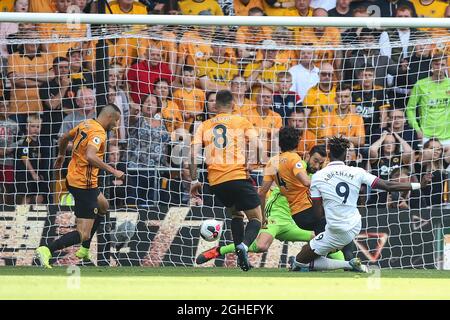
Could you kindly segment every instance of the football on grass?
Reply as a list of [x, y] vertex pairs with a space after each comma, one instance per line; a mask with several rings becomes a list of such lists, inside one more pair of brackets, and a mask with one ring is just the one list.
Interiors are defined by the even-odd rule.
[[210, 220], [205, 220], [201, 225], [200, 230], [200, 234], [203, 239], [207, 241], [214, 241], [220, 238], [222, 231], [222, 223], [223, 222], [212, 219], [208, 219]]

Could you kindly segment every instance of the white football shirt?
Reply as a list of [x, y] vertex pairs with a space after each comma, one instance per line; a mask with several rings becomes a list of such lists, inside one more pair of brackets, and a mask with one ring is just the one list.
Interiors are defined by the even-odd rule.
[[373, 187], [379, 178], [369, 173], [361, 168], [347, 166], [342, 161], [332, 161], [324, 168], [313, 175], [310, 188], [311, 198], [322, 198], [328, 229], [340, 231], [347, 231], [353, 228], [356, 224], [360, 222], [361, 217], [357, 207], [357, 202], [362, 183]]

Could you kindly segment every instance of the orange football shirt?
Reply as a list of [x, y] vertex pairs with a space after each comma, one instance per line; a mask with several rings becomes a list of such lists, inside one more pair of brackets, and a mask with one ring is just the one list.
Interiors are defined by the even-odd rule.
[[74, 128], [69, 132], [70, 136], [73, 140], [73, 146], [72, 157], [68, 167], [67, 181], [70, 186], [82, 189], [90, 189], [98, 187], [98, 178], [99, 168], [91, 166], [86, 158], [87, 147], [90, 145], [95, 147], [97, 151], [97, 156], [102, 159], [104, 155], [106, 146], [106, 132], [99, 122], [94, 119], [89, 119], [84, 121]]
[[281, 192], [288, 200], [291, 211], [291, 215], [301, 212], [311, 207], [312, 205], [309, 194], [309, 188], [303, 185], [296, 176], [301, 172], [307, 173], [304, 163], [299, 155], [295, 152], [284, 152], [279, 155], [272, 157], [267, 164], [264, 173], [264, 182], [270, 182], [275, 181], [280, 188]]
[[256, 138], [257, 134], [252, 125], [246, 118], [236, 115], [225, 113], [221, 113], [212, 118], [201, 123], [195, 133], [192, 144], [202, 144], [205, 149], [205, 155], [208, 172], [208, 178], [210, 185], [215, 185], [229, 181], [235, 180], [248, 179], [248, 174], [246, 168], [246, 141], [250, 138]]

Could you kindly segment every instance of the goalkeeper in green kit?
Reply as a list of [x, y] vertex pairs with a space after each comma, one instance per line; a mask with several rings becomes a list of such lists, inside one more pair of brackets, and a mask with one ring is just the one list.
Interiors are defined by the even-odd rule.
[[423, 145], [432, 138], [438, 138], [442, 144], [446, 149], [450, 148], [450, 79], [447, 74], [448, 65], [447, 64], [447, 56], [438, 53], [432, 56], [431, 65], [431, 76], [420, 80], [415, 84], [410, 95], [406, 111], [406, 116], [411, 127], [416, 130], [419, 139], [423, 139]]

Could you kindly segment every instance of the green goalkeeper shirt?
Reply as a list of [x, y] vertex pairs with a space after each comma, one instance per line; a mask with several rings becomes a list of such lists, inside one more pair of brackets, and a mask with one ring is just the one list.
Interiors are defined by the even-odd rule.
[[[278, 224], [288, 223], [292, 223], [293, 221], [291, 216], [291, 212], [290, 208], [289, 203], [286, 197], [282, 195], [279, 187], [277, 186], [271, 190], [270, 194], [266, 202], [265, 210], [265, 214], [267, 218], [276, 219]], [[307, 163], [304, 161], [302, 161], [305, 168], [307, 167]]]
[[[425, 137], [436, 137], [442, 140], [450, 140], [450, 79], [446, 78], [440, 82], [434, 81], [429, 77], [420, 80], [415, 84], [411, 93], [407, 107], [406, 112], [409, 124], [416, 130], [421, 130]], [[419, 118], [417, 118], [416, 109], [419, 106]]]
[[291, 217], [291, 212], [287, 198], [282, 195], [280, 191], [279, 187], [275, 187], [270, 193], [269, 197], [266, 202], [265, 210], [265, 214], [268, 219], [275, 219], [277, 222], [277, 224], [283, 224], [290, 223], [293, 221]]

